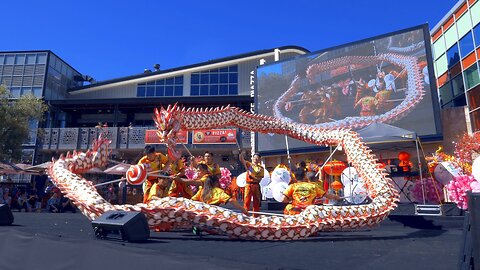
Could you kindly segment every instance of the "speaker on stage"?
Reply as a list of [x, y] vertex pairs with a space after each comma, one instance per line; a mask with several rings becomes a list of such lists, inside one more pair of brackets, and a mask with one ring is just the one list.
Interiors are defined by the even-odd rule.
[[128, 211], [108, 211], [91, 223], [96, 237], [103, 239], [111, 239], [122, 240], [130, 242], [137, 242], [146, 241], [150, 235], [150, 231], [148, 225], [147, 220], [144, 214], [140, 212]]
[[14, 219], [13, 215], [8, 205], [6, 204], [0, 204], [0, 226], [3, 226], [10, 225], [13, 223]]

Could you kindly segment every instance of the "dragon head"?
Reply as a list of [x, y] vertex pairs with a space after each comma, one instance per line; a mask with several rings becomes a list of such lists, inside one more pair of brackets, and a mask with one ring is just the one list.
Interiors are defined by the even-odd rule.
[[181, 125], [181, 117], [179, 113], [180, 110], [176, 103], [174, 106], [169, 105], [165, 110], [162, 106], [160, 109], [155, 108], [154, 113], [154, 120], [157, 127], [157, 133], [159, 137], [161, 142], [165, 143], [168, 149], [168, 155], [172, 158], [176, 160], [181, 157], [181, 153], [175, 150], [175, 148], [177, 141], [177, 133], [180, 129]]

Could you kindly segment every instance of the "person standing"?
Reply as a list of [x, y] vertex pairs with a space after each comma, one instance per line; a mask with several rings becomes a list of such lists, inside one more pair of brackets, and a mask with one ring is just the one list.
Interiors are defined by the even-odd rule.
[[252, 163], [245, 160], [242, 152], [239, 157], [240, 161], [246, 170], [247, 171], [245, 191], [244, 194], [244, 208], [248, 211], [250, 211], [250, 206], [253, 201], [253, 211], [258, 212], [260, 208], [261, 195], [260, 182], [264, 176], [264, 168], [260, 162], [261, 156], [257, 153], [254, 154], [252, 158]]

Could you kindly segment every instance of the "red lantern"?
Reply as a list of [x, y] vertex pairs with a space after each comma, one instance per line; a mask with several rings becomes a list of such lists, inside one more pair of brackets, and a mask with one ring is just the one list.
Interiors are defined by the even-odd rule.
[[336, 160], [335, 160], [328, 162], [324, 167], [324, 172], [329, 175], [336, 176], [340, 176], [343, 171], [344, 170], [348, 167], [347, 166], [344, 162]]
[[404, 151], [400, 152], [399, 151], [398, 158], [401, 161], [409, 161], [410, 157], [410, 154], [406, 152], [402, 152]]
[[338, 191], [342, 189], [343, 187], [342, 183], [336, 179], [331, 185], [332, 189], [334, 190], [337, 195], [338, 195]]

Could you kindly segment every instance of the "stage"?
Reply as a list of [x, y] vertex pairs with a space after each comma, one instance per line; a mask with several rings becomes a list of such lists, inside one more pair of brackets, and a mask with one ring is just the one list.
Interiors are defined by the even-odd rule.
[[128, 269], [137, 270], [144, 267], [155, 269], [391, 269], [456, 269], [462, 238], [463, 216], [430, 217], [403, 215], [392, 215], [378, 227], [359, 231], [322, 233], [318, 236], [307, 240], [287, 242], [269, 242], [234, 240], [221, 236], [205, 236], [201, 238], [193, 235], [190, 231], [161, 233], [152, 232], [149, 241], [145, 243], [132, 243], [94, 239], [93, 232], [90, 221], [81, 214], [22, 213], [14, 212], [15, 221], [13, 226], [0, 226], [0, 270], [13, 269]]

